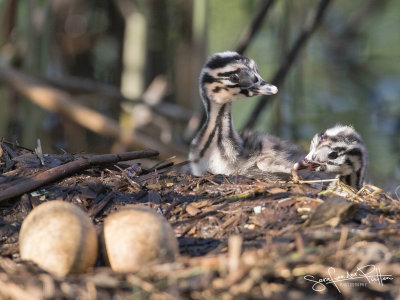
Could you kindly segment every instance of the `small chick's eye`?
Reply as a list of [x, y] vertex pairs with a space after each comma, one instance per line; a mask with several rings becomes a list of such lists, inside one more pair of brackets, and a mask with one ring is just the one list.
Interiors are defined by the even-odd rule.
[[325, 136], [324, 132], [319, 134], [319, 138], [320, 142], [326, 141], [325, 140]]
[[239, 81], [239, 76], [236, 74], [232, 74], [232, 76], [231, 74], [229, 78], [230, 80], [230, 81], [234, 83], [238, 83]]
[[333, 151], [334, 152], [331, 152], [328, 154], [328, 158], [331, 159], [336, 159], [338, 157], [338, 153]]

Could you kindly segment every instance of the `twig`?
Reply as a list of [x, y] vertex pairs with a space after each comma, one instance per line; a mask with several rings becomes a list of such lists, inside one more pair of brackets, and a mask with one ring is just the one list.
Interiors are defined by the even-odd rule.
[[[34, 151], [33, 150], [29, 148], [22, 146], [17, 143], [8, 141], [3, 138], [1, 140], [2, 145], [3, 144], [7, 144], [7, 145], [12, 147], [13, 148], [17, 148], [29, 151], [30, 152]], [[15, 153], [15, 154], [13, 157], [19, 156]]]
[[191, 162], [189, 161], [185, 161], [169, 166], [159, 170], [157, 169], [154, 170], [154, 172], [142, 175], [138, 177], [137, 177], [140, 182], [143, 182], [158, 176], [162, 174], [170, 171], [174, 169], [180, 168], [189, 163]]
[[171, 204], [169, 206], [165, 211], [164, 213], [164, 217], [167, 219], [169, 219], [171, 211], [178, 205], [180, 204], [180, 200], [179, 202], [178, 198], [173, 198], [173, 200]]
[[[1, 157], [2, 155], [5, 162], [5, 167], [3, 170], [3, 174], [11, 170], [15, 164], [15, 163], [12, 159], [16, 157], [17, 155], [13, 150], [4, 143], [0, 141]], [[4, 153], [6, 153], [7, 154], [3, 156]]]
[[3, 46], [3, 44], [9, 40], [15, 26], [18, 7], [18, 1], [7, 1], [3, 7], [2, 16], [0, 38], [0, 45]]
[[123, 143], [141, 149], [151, 148], [159, 150], [161, 154], [169, 157], [175, 155], [182, 157], [186, 157], [187, 149], [174, 145], [167, 145], [145, 134], [135, 131], [131, 131], [120, 128], [118, 122], [106, 116], [73, 101], [73, 99], [65, 92], [50, 86], [39, 80], [7, 66], [0, 64], [0, 80], [10, 86], [16, 91], [29, 99], [36, 104], [49, 111], [60, 114], [66, 117], [80, 125], [98, 134], [105, 136], [110, 137]]
[[88, 212], [89, 216], [93, 218], [97, 216], [105, 207], [114, 197], [115, 193], [111, 191], [98, 203], [92, 206], [90, 210]]
[[395, 192], [394, 192], [396, 196], [398, 201], [400, 201], [400, 195], [399, 191], [400, 189], [400, 185], [396, 187]]
[[295, 235], [295, 242], [298, 253], [301, 256], [303, 256], [305, 252], [304, 248], [304, 243], [302, 235], [298, 232], [296, 232]]
[[338, 252], [344, 249], [347, 239], [349, 231], [347, 227], [345, 226], [343, 226], [341, 230], [340, 239], [339, 239], [336, 252]]
[[332, 179], [327, 179], [311, 180], [300, 180], [297, 182], [301, 184], [308, 183], [318, 183], [331, 182], [338, 181], [338, 178], [334, 178]]
[[363, 6], [354, 11], [348, 18], [347, 24], [345, 24], [340, 32], [330, 36], [331, 40], [334, 44], [333, 50], [337, 52], [336, 56], [337, 55], [342, 58], [343, 52], [343, 47], [348, 43], [354, 42], [354, 37], [358, 35], [365, 23], [371, 19], [375, 15], [383, 10], [387, 4], [388, 4], [389, 0], [383, 0], [379, 1], [371, 0], [369, 2], [363, 1]]
[[[10, 158], [14, 158], [18, 156], [17, 153], [16, 153], [8, 146], [6, 145], [10, 145], [14, 146], [14, 144], [12, 144], [3, 140], [1, 142], [0, 141], [1, 145], [10, 157]], [[22, 148], [25, 149], [27, 148]], [[31, 151], [30, 149], [29, 151]]]
[[[127, 104], [143, 104], [150, 108], [151, 110], [160, 115], [188, 122], [190, 118], [191, 114], [188, 110], [175, 104], [163, 102], [159, 103], [165, 96], [166, 92], [166, 87], [162, 86], [160, 90], [160, 81], [165, 81], [165, 78], [157, 76], [149, 86], [141, 98], [130, 98], [123, 95], [119, 89], [119, 88], [92, 80], [88, 78], [75, 77], [71, 76], [64, 76], [60, 78], [41, 77], [40, 79], [53, 86], [67, 91], [71, 93], [90, 93], [99, 94], [110, 99], [117, 99], [126, 103]], [[156, 89], [159, 93], [154, 97]]]
[[173, 164], [172, 160], [176, 158], [177, 157], [173, 156], [162, 161], [158, 162], [152, 167], [147, 171], [152, 172], [156, 170], [160, 170], [160, 169], [168, 167], [173, 165]]
[[37, 139], [37, 145], [38, 145], [36, 149], [35, 147], [35, 152], [38, 157], [40, 161], [42, 166], [46, 165], [45, 164], [44, 156], [42, 148], [40, 139]]
[[240, 265], [240, 260], [242, 249], [243, 239], [241, 236], [237, 235], [233, 235], [229, 237], [228, 244], [228, 249], [229, 273], [230, 277], [236, 277], [239, 271]]
[[121, 173], [123, 177], [127, 180], [132, 187], [140, 189], [141, 187], [139, 183], [136, 182], [131, 178], [136, 175], [133, 174], [131, 175], [128, 175], [129, 170], [128, 173], [125, 168], [125, 170], [121, 168], [117, 165], [114, 165]]
[[238, 53], [243, 54], [245, 50], [246, 50], [253, 38], [259, 30], [268, 12], [273, 5], [275, 1], [276, 0], [265, 0], [260, 3], [260, 7], [257, 10], [257, 12], [254, 17], [252, 21], [250, 26], [245, 30], [240, 41], [239, 42], [237, 47], [236, 50]]
[[118, 154], [111, 154], [97, 155], [89, 157], [84, 157], [76, 160], [53, 168], [27, 178], [19, 180], [12, 186], [4, 190], [0, 191], [0, 202], [23, 194], [34, 190], [44, 185], [88, 168], [94, 165], [114, 163], [121, 161], [153, 157], [159, 154], [157, 151], [151, 150], [146, 150], [142, 151], [137, 151]]
[[[279, 87], [281, 86], [285, 79], [292, 65], [296, 59], [301, 50], [305, 45], [308, 40], [312, 34], [316, 29], [320, 23], [322, 19], [331, 0], [321, 0], [318, 5], [316, 11], [311, 11], [308, 15], [305, 23], [301, 31], [294, 44], [288, 53], [271, 81], [271, 83]], [[264, 108], [271, 98], [271, 97], [264, 96], [260, 99], [250, 115], [244, 127], [244, 128], [249, 129], [253, 128], [257, 122]]]
[[355, 194], [360, 195], [363, 193], [363, 192], [369, 188], [373, 190], [374, 191], [370, 194], [373, 196], [374, 196], [382, 192], [382, 189], [378, 187], [368, 184], [366, 185], [365, 185]]

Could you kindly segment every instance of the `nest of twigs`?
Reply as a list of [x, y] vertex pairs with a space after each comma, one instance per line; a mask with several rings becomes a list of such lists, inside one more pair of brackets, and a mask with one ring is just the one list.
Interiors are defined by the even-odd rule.
[[[96, 158], [69, 155], [43, 155], [40, 150], [34, 152], [6, 142], [1, 142], [0, 179], [0, 299], [112, 299], [135, 298], [142, 299], [301, 299], [310, 297], [324, 299], [390, 299], [400, 297], [400, 201], [395, 195], [390, 195], [373, 186], [367, 186], [358, 193], [340, 184], [327, 190], [323, 181], [305, 182], [297, 180], [286, 182], [269, 182], [237, 176], [230, 177], [218, 176], [193, 177], [179, 172], [179, 166], [160, 164], [154, 168], [144, 169], [134, 162], [124, 163], [118, 158], [112, 161], [96, 161], [67, 175], [40, 182], [31, 190], [8, 197], [5, 191], [38, 178], [43, 178], [59, 166], [67, 168], [74, 162], [84, 159], [91, 161]], [[114, 273], [99, 260], [96, 266], [90, 273], [60, 278], [47, 273], [31, 263], [20, 260], [18, 250], [18, 234], [22, 221], [33, 208], [43, 202], [56, 199], [72, 202], [87, 212], [99, 230], [106, 215], [126, 204], [144, 204], [163, 214], [173, 227], [178, 238], [181, 256], [175, 263], [150, 266], [137, 273], [127, 274]]]

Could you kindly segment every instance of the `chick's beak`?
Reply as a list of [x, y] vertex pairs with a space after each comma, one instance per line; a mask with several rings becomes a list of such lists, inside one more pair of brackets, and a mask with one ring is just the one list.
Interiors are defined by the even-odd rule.
[[275, 86], [266, 82], [263, 80], [262, 80], [258, 83], [260, 84], [255, 85], [253, 88], [256, 93], [260, 95], [273, 95], [278, 93], [278, 88]]
[[295, 170], [305, 170], [314, 171], [321, 167], [321, 164], [316, 162], [310, 161], [306, 159], [296, 162], [293, 168]]

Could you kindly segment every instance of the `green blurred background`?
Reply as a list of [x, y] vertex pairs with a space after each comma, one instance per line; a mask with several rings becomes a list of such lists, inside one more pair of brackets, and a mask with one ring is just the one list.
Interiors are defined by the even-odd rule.
[[[63, 150], [75, 153], [102, 153], [149, 147], [160, 149], [167, 157], [177, 153], [179, 159], [184, 159], [191, 139], [200, 125], [203, 114], [197, 86], [198, 75], [205, 59], [211, 53], [236, 49], [261, 8], [270, 5], [259, 29], [249, 43], [243, 54], [257, 61], [260, 73], [268, 82], [283, 63], [305, 24], [310, 21], [320, 2], [315, 0], [277, 0], [273, 1], [241, 0], [116, 0], [112, 1], [64, 0], [0, 0], [0, 66], [8, 65], [40, 83], [67, 95], [70, 102], [80, 104], [118, 123], [121, 129], [132, 134], [134, 142], [100, 131], [95, 133], [78, 124], [64, 111], [51, 112], [33, 103], [10, 83], [6, 70], [0, 78], [0, 137], [34, 149], [39, 138], [45, 153], [57, 153]], [[400, 183], [400, 2], [393, 0], [331, 0], [317, 29], [298, 53], [295, 62], [290, 68], [277, 96], [271, 99], [254, 126], [256, 130], [271, 133], [300, 144], [307, 149], [312, 136], [337, 123], [352, 124], [362, 135], [369, 150], [368, 181], [393, 193]], [[239, 129], [245, 125], [258, 100], [254, 98], [235, 102], [233, 108], [235, 126]]]

